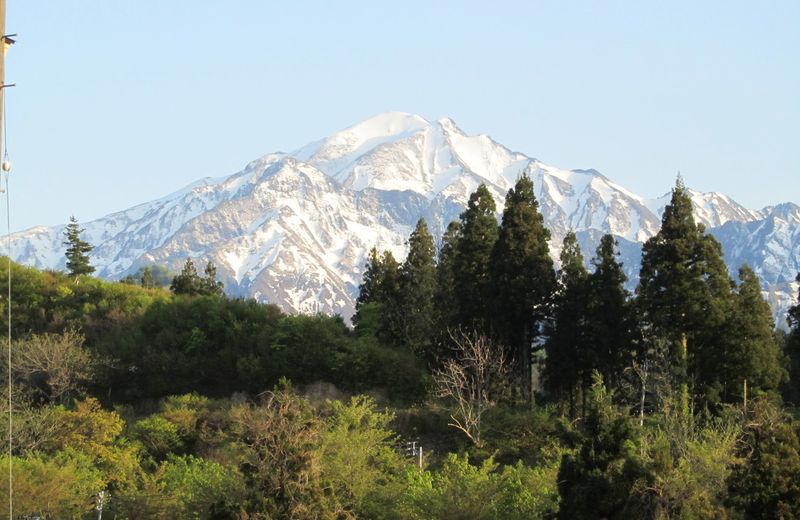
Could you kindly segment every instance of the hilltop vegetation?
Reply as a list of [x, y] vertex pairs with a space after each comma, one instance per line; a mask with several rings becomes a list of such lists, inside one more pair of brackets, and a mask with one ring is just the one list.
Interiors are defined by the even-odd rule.
[[[722, 262], [720, 244], [693, 221], [689, 200], [679, 180], [658, 234], [645, 245], [639, 289], [631, 296], [610, 235], [603, 238], [587, 269], [574, 234], [567, 234], [560, 252], [560, 269], [554, 268], [530, 178], [522, 177], [508, 194], [501, 224], [496, 223], [492, 196], [481, 186], [437, 248], [423, 220], [409, 237], [409, 256], [401, 262], [375, 249], [370, 256], [352, 329], [336, 316], [286, 316], [276, 306], [222, 296], [210, 263], [201, 277], [190, 261], [167, 290], [158, 268], [120, 283], [11, 265], [12, 362], [15, 512], [47, 518], [95, 518], [100, 508], [106, 518], [374, 518], [378, 519], [681, 518], [800, 518], [800, 423], [794, 415], [800, 398], [800, 305], [791, 309], [789, 336], [776, 332], [756, 276], [744, 265], [735, 283]], [[7, 290], [7, 261], [0, 262], [0, 294]], [[0, 324], [7, 327], [7, 302], [4, 298]], [[405, 446], [408, 440], [422, 446], [422, 454]]]

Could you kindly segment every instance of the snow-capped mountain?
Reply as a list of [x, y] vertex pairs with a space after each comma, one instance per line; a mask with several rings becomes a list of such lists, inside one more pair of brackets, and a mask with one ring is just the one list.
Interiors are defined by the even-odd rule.
[[[545, 221], [553, 233], [552, 249], [555, 258], [563, 235], [570, 229], [577, 230], [588, 260], [603, 232], [617, 234], [626, 268], [636, 281], [641, 243], [656, 233], [668, 195], [648, 200], [630, 192], [594, 170], [563, 170], [510, 150], [485, 135], [467, 136], [450, 118], [431, 122], [410, 113], [386, 113], [362, 122], [292, 152], [265, 155], [229, 177], [202, 180], [165, 197], [85, 224], [84, 238], [95, 246], [91, 256], [99, 276], [118, 279], [148, 264], [164, 264], [177, 272], [187, 257], [214, 261], [228, 293], [276, 303], [288, 311], [329, 312], [351, 315], [367, 252], [374, 246], [392, 251], [398, 259], [405, 256], [405, 240], [419, 217], [424, 216], [436, 238], [463, 209], [470, 194], [483, 182], [491, 189], [501, 211], [506, 192], [523, 172], [532, 178]], [[722, 241], [733, 273], [744, 260], [756, 269], [777, 308], [785, 308], [797, 292], [791, 284], [799, 267], [798, 206], [787, 204], [758, 211], [748, 210], [723, 194], [691, 192], [697, 218]], [[43, 268], [64, 268], [63, 226], [34, 228], [12, 236], [12, 255], [17, 261]]]

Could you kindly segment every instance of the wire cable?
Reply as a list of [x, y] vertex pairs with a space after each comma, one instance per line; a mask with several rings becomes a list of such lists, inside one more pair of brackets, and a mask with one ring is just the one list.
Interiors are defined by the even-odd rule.
[[[11, 319], [12, 315], [11, 300], [12, 263], [11, 258], [11, 228], [9, 183], [10, 171], [0, 165], [5, 181], [7, 229], [8, 259], [8, 266], [7, 320], [8, 329], [7, 334], [8, 398], [8, 454], [9, 490], [9, 519], [13, 519], [13, 461], [12, 456], [13, 452], [12, 433], [13, 420], [12, 415], [12, 332]], [[3, 162], [8, 162], [7, 129], [6, 103], [5, 88], [3, 88], [2, 96], [3, 110], [2, 132], [3, 136]]]

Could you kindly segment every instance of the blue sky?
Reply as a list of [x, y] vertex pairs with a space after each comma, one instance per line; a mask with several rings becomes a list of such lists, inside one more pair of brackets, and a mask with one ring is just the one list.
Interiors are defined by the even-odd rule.
[[293, 1], [198, 0], [82, 1], [8, 0], [7, 32], [19, 32], [19, 43], [7, 54], [6, 79], [19, 85], [7, 95], [9, 153], [14, 164], [11, 183], [13, 230], [66, 222], [72, 213], [82, 222], [162, 196], [199, 178], [231, 174], [266, 152], [291, 150], [372, 115], [391, 110], [413, 112], [429, 119], [451, 116], [467, 133], [486, 133], [507, 146], [563, 168], [594, 168], [636, 193], [653, 198], [669, 190], [679, 169], [690, 187], [705, 191], [722, 191], [752, 209], [787, 200], [800, 204], [800, 2], [603, 2]]

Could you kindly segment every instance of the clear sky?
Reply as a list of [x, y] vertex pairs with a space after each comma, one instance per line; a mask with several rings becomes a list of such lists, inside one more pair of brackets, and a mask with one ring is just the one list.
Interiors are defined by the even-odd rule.
[[667, 192], [679, 169], [690, 187], [704, 191], [722, 191], [752, 209], [784, 201], [800, 201], [800, 1], [588, 2], [400, 1], [93, 0], [8, 0], [7, 33], [19, 33], [19, 42], [7, 54], [6, 80], [18, 84], [7, 96], [9, 154], [14, 165], [11, 183], [12, 229], [65, 223], [71, 214], [84, 222], [164, 195], [202, 177], [230, 175], [258, 156], [277, 150], [289, 151], [373, 115], [392, 110], [417, 113], [431, 120], [449, 116], [467, 133], [486, 133], [507, 146], [561, 168], [594, 168], [638, 194], [651, 198]]

